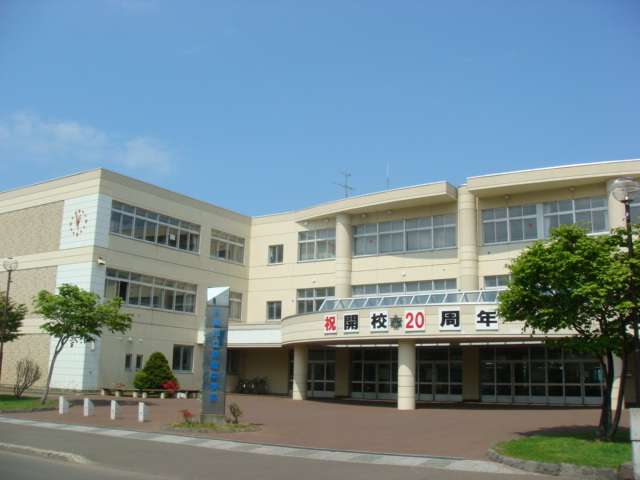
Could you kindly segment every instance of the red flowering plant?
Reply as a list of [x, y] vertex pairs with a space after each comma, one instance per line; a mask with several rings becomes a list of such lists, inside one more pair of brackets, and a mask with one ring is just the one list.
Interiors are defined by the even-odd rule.
[[183, 422], [188, 426], [192, 426], [195, 424], [194, 417], [195, 415], [188, 410], [184, 409], [179, 412], [182, 414], [183, 418]]
[[171, 380], [167, 382], [162, 384], [163, 388], [168, 390], [170, 395], [174, 395], [175, 391], [180, 389], [180, 386], [176, 380]]

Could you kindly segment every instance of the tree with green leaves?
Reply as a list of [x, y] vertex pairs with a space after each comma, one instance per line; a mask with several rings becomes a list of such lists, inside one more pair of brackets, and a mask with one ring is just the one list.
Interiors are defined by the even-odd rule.
[[604, 392], [600, 419], [596, 434], [598, 440], [612, 440], [616, 434], [622, 409], [625, 375], [621, 376], [620, 392], [614, 418], [611, 397], [615, 379], [613, 366], [615, 356], [622, 359], [622, 372], [627, 370], [628, 353], [632, 347], [630, 285], [631, 270], [627, 251], [620, 248], [625, 244], [626, 232], [617, 230], [608, 235], [590, 235], [581, 227], [574, 225], [560, 227], [553, 230], [548, 241], [535, 242], [507, 266], [511, 275], [507, 290], [499, 295], [498, 315], [507, 322], [522, 322], [533, 333], [560, 333], [559, 337], [547, 338], [547, 345], [561, 347], [568, 351], [591, 355], [598, 359], [604, 377]]
[[54, 338], [56, 344], [48, 374], [45, 389], [40, 402], [43, 405], [47, 398], [56, 359], [67, 343], [84, 342], [92, 342], [101, 336], [104, 331], [124, 333], [131, 327], [132, 315], [120, 313], [123, 300], [119, 297], [115, 297], [107, 301], [102, 302], [98, 294], [84, 290], [74, 285], [64, 284], [58, 288], [58, 294], [53, 294], [46, 290], [40, 291], [34, 299], [36, 308], [34, 313], [42, 315], [47, 321], [39, 327]]
[[143, 369], [135, 375], [133, 383], [136, 388], [141, 389], [159, 389], [163, 388], [163, 384], [166, 384], [172, 381], [178, 382], [171, 368], [165, 355], [160, 352], [153, 352], [143, 367]]
[[19, 330], [22, 326], [22, 323], [28, 312], [27, 305], [16, 303], [10, 297], [7, 304], [6, 322], [4, 316], [4, 312], [6, 297], [6, 292], [0, 292], [0, 311], [3, 316], [0, 320], [5, 323], [0, 328], [0, 376], [1, 378], [4, 350], [4, 344], [12, 341], [16, 339], [20, 336]]

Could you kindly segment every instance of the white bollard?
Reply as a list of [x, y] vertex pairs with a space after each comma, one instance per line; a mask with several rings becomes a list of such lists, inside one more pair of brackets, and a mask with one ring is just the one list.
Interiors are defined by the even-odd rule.
[[143, 402], [139, 402], [138, 415], [138, 421], [141, 422], [146, 422], [150, 421], [150, 415], [148, 406]]
[[117, 401], [113, 400], [111, 402], [111, 420], [116, 420], [122, 418], [121, 413], [121, 408]]
[[64, 396], [60, 396], [59, 399], [59, 414], [68, 414], [69, 412], [69, 403]]
[[92, 416], [94, 416], [94, 405], [93, 403], [90, 399], [86, 398], [84, 400], [84, 407], [83, 412], [85, 417]]
[[633, 465], [634, 479], [639, 480], [640, 478], [640, 408], [629, 408], [630, 430], [630, 436], [632, 447], [632, 461]]

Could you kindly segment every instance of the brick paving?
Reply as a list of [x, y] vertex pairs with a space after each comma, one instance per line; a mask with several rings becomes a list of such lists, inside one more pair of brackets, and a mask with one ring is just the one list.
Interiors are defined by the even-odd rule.
[[[598, 423], [600, 411], [599, 406], [570, 406], [514, 405], [467, 403], [419, 403], [415, 411], [398, 411], [394, 402], [361, 401], [348, 399], [295, 401], [287, 397], [227, 394], [227, 405], [235, 401], [244, 409], [243, 421], [259, 425], [260, 431], [241, 433], [220, 433], [168, 432], [164, 426], [182, 421], [180, 410], [187, 409], [198, 416], [201, 402], [196, 399], [147, 399], [93, 395], [65, 395], [71, 406], [68, 414], [59, 414], [57, 410], [1, 414], [7, 417], [144, 432], [165, 433], [270, 445], [322, 449], [337, 451], [459, 458], [474, 460], [487, 460], [486, 451], [498, 442], [535, 434], [569, 432], [594, 433]], [[149, 407], [150, 422], [138, 422], [138, 405], [141, 400]], [[121, 407], [122, 419], [110, 420], [111, 400], [117, 400]], [[83, 413], [84, 398], [88, 398], [94, 403], [94, 416], [85, 417]], [[620, 427], [621, 432], [629, 431], [628, 413], [624, 411]]]

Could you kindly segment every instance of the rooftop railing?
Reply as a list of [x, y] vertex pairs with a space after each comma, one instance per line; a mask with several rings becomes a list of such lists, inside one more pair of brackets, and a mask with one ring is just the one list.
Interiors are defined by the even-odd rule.
[[481, 303], [496, 304], [498, 294], [503, 290], [477, 290], [479, 291], [456, 292], [445, 292], [423, 293], [381, 296], [361, 296], [349, 298], [338, 298], [326, 299], [321, 306], [319, 311], [349, 310], [363, 308], [393, 307], [404, 306], [447, 305], [458, 304], [476, 304]]

